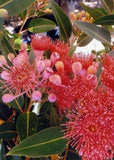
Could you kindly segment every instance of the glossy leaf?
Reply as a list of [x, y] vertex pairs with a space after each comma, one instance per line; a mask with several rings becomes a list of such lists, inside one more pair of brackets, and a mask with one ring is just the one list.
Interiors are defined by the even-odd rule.
[[[13, 109], [9, 107], [5, 104], [0, 102], [0, 119], [4, 121], [6, 121], [13, 113]], [[7, 111], [7, 112], [6, 113], [6, 111]]]
[[84, 32], [93, 38], [94, 38], [104, 43], [108, 43], [106, 44], [110, 45], [111, 37], [110, 32], [107, 30], [101, 27], [99, 27], [94, 24], [89, 23], [87, 22], [75, 21], [74, 24]]
[[59, 27], [60, 32], [60, 36], [61, 40], [63, 40], [67, 42], [71, 34], [72, 30], [72, 26], [68, 17], [58, 5], [52, 0], [50, 0], [50, 4], [54, 15], [56, 20]]
[[57, 113], [53, 105], [51, 106], [50, 115], [50, 126], [55, 126], [59, 125], [60, 121], [59, 123], [59, 118]]
[[114, 8], [114, 4], [113, 0], [101, 0], [102, 4], [104, 8], [107, 12], [108, 14], [112, 14], [112, 12]]
[[0, 32], [1, 30], [4, 22], [4, 18], [0, 18]]
[[6, 154], [5, 149], [3, 142], [2, 141], [1, 146], [0, 159], [1, 160], [7, 160], [7, 159], [4, 155]]
[[0, 139], [8, 140], [14, 138], [16, 135], [17, 134], [14, 124], [10, 122], [7, 122], [3, 123], [0, 127]]
[[12, 156], [13, 160], [22, 160], [22, 158], [18, 156]]
[[8, 40], [4, 35], [2, 32], [0, 38], [0, 44], [1, 42], [0, 46], [1, 44], [1, 49], [2, 53], [6, 58], [9, 53], [14, 53], [15, 56], [16, 54], [16, 52], [15, 51], [10, 44]]
[[62, 133], [60, 128], [58, 127], [52, 127], [45, 129], [34, 135], [26, 139], [16, 146], [11, 150], [9, 152], [7, 155], [21, 155], [31, 157], [42, 157], [50, 155], [62, 153], [65, 149], [66, 145], [66, 141], [67, 140], [63, 139], [63, 133]]
[[36, 33], [40, 33], [49, 31], [50, 30], [55, 28], [56, 26], [56, 24], [50, 20], [43, 18], [36, 18], [38, 19], [34, 19], [30, 22], [29, 26], [28, 30], [29, 28], [29, 31]]
[[69, 52], [68, 53], [70, 57], [72, 57], [76, 49], [77, 44], [76, 46], [75, 44], [74, 46], [70, 46], [69, 48]]
[[77, 44], [78, 42], [78, 46], [82, 47], [85, 46], [91, 42], [93, 38], [88, 35], [84, 33], [79, 37]]
[[11, 16], [21, 13], [23, 11], [32, 4], [35, 0], [14, 0], [12, 1], [8, 4], [3, 7], [8, 10], [8, 15]]
[[99, 17], [107, 15], [106, 10], [105, 12], [104, 8], [98, 8], [92, 9], [94, 8], [89, 7], [82, 3], [80, 3], [83, 8], [95, 19], [99, 18]]
[[107, 26], [114, 25], [114, 15], [106, 15], [108, 16], [104, 16], [99, 18], [94, 21], [95, 24], [98, 24]]
[[32, 113], [28, 112], [24, 114], [22, 114], [20, 115], [17, 121], [17, 130], [21, 141], [30, 136], [36, 133], [36, 131], [38, 119], [36, 114], [31, 112]]
[[0, 0], [0, 8], [2, 8], [7, 4], [11, 3], [13, 0]]

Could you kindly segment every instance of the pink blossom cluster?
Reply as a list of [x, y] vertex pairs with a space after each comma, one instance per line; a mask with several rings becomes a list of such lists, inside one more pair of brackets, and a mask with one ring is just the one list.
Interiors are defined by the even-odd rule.
[[99, 63], [95, 61], [93, 54], [89, 55], [85, 55], [81, 53], [77, 54], [72, 57], [68, 55], [69, 50], [68, 45], [63, 42], [59, 41], [53, 42], [47, 37], [35, 36], [32, 39], [31, 46], [34, 57], [31, 62], [30, 57], [27, 51], [27, 46], [22, 43], [19, 53], [15, 58], [13, 54], [8, 54], [8, 58], [11, 64], [10, 66], [4, 56], [0, 54], [0, 62], [1, 72], [0, 77], [3, 84], [2, 88], [5, 88], [4, 93], [2, 97], [3, 102], [8, 103], [22, 95], [25, 94], [34, 101], [42, 101], [42, 95], [44, 94], [48, 95], [47, 99], [51, 102], [55, 102], [57, 105], [57, 109], [61, 115], [63, 112], [68, 118], [70, 120], [63, 125], [67, 128], [64, 130], [65, 138], [69, 139], [68, 143], [77, 150], [79, 151], [79, 155], [82, 156], [82, 159], [89, 160], [100, 160], [109, 159], [113, 157], [114, 143], [114, 87], [114, 56], [105, 55], [101, 61], [102, 67], [102, 71], [98, 80], [97, 76], [97, 72], [99, 67]]

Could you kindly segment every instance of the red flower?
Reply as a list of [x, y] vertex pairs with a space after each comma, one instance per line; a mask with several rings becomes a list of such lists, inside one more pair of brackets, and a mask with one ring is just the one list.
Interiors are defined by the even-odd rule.
[[102, 71], [101, 78], [102, 83], [111, 88], [114, 89], [114, 57], [113, 56], [105, 55], [102, 60], [102, 65], [103, 67]]
[[60, 56], [68, 54], [69, 51], [68, 44], [63, 42], [59, 40], [54, 42], [53, 41], [53, 46], [50, 51], [53, 52], [57, 52]]
[[42, 51], [50, 50], [50, 49], [52, 45], [51, 39], [49, 37], [43, 36], [44, 37], [40, 36], [33, 36], [32, 40], [31, 45], [34, 51], [35, 50], [44, 50]]
[[[65, 133], [65, 137], [69, 139], [72, 147], [76, 147], [74, 148], [79, 151], [79, 155], [82, 156], [83, 159], [88, 160], [103, 160], [106, 158], [111, 158], [113, 157], [114, 133], [114, 109], [112, 108], [109, 109], [106, 104], [109, 103], [108, 105], [113, 105], [114, 101], [113, 97], [113, 101], [109, 102], [112, 97], [111, 91], [107, 93], [107, 92], [102, 91], [104, 90], [100, 88], [97, 92], [91, 92], [87, 95], [81, 100], [78, 101], [78, 108], [77, 110], [73, 110], [72, 113], [68, 114], [69, 121], [64, 125], [66, 126]], [[106, 100], [105, 97], [105, 92], [106, 94]], [[108, 102], [107, 99], [107, 97], [108, 98]], [[108, 93], [108, 97], [107, 96]]]
[[89, 55], [85, 55], [84, 53], [80, 53], [73, 55], [73, 58], [74, 62], [80, 62], [81, 63], [83, 68], [87, 68], [91, 65], [92, 65], [94, 59], [94, 55], [93, 54]]

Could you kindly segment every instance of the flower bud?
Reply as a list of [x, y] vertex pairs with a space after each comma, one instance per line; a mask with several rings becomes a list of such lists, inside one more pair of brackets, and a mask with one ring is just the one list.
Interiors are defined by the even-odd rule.
[[53, 69], [51, 67], [47, 67], [47, 69], [46, 67], [43, 73], [43, 79], [48, 79], [50, 75], [51, 76], [53, 72]]
[[56, 74], [49, 77], [50, 82], [51, 82], [56, 85], [60, 86], [62, 84], [61, 79], [62, 78], [58, 75]]
[[22, 43], [21, 46], [21, 50], [26, 50], [27, 48], [27, 44], [26, 43]]
[[79, 62], [74, 62], [72, 65], [72, 70], [74, 74], [76, 74], [82, 70], [82, 64]]
[[6, 71], [2, 71], [0, 75], [2, 79], [7, 81], [10, 80], [11, 76], [10, 78], [10, 73]]
[[14, 58], [12, 62], [14, 66], [20, 67], [21, 66], [27, 63], [29, 63], [29, 59], [28, 54], [26, 51], [26, 50], [23, 51], [18, 54], [20, 55], [16, 55], [18, 56]]
[[89, 83], [94, 89], [96, 87], [98, 82], [97, 83], [97, 79], [96, 75], [92, 74], [88, 74], [86, 78], [89, 82]]
[[5, 94], [2, 96], [2, 100], [4, 103], [8, 103], [12, 101], [16, 98], [14, 95], [10, 94]]
[[39, 60], [39, 61], [36, 62], [36, 67], [38, 72], [42, 72], [45, 68], [45, 63], [44, 62]]
[[0, 17], [4, 18], [8, 17], [8, 11], [5, 9], [1, 8], [0, 11]]
[[2, 55], [0, 55], [0, 66], [4, 65], [8, 65], [7, 64], [6, 58]]
[[45, 67], [50, 67], [51, 65], [51, 61], [48, 59], [44, 59]]
[[50, 59], [53, 65], [54, 63], [55, 65], [55, 63], [60, 57], [60, 56], [57, 52], [53, 52], [51, 55]]
[[97, 70], [97, 67], [93, 65], [90, 65], [87, 70], [87, 73], [92, 74], [96, 74]]
[[49, 102], [55, 102], [57, 98], [55, 94], [53, 93], [52, 93], [48, 95], [48, 98]]
[[32, 94], [32, 99], [35, 100], [40, 100], [42, 96], [42, 93], [39, 91], [34, 91]]
[[12, 62], [15, 57], [13, 53], [9, 53], [8, 55], [8, 59]]
[[57, 61], [55, 64], [55, 66], [58, 72], [59, 71], [64, 71], [64, 63], [61, 61]]

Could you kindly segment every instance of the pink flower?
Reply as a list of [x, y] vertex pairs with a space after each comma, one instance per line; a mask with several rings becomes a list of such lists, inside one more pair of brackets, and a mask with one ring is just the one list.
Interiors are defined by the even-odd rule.
[[28, 56], [26, 52], [24, 51], [23, 53], [19, 53], [19, 55], [15, 58], [13, 60], [13, 66], [8, 66], [8, 64], [6, 68], [3, 68], [3, 70], [0, 75], [2, 79], [1, 82], [4, 84], [2, 88], [6, 88], [7, 92], [9, 90], [11, 90], [12, 93], [16, 96], [21, 93], [27, 93], [29, 97], [30, 96], [29, 94], [31, 93], [29, 93], [32, 89], [33, 91], [36, 84], [36, 72], [34, 66], [30, 64], [28, 60]]

